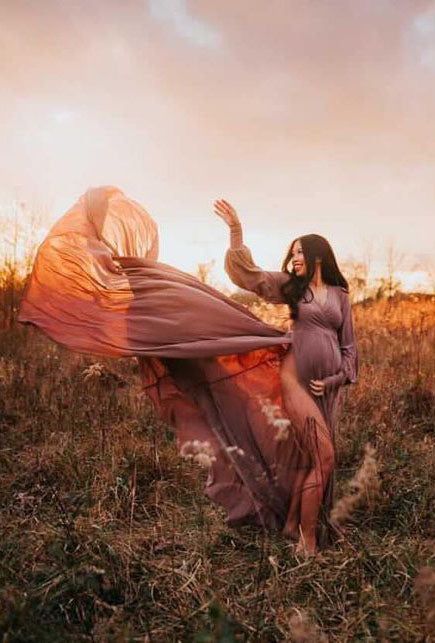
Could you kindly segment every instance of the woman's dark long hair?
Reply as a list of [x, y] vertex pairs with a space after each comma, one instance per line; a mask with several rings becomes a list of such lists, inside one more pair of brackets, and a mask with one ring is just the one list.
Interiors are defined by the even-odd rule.
[[[316, 259], [321, 259], [321, 274], [323, 281], [327, 284], [335, 286], [340, 286], [348, 290], [348, 284], [341, 272], [339, 268], [333, 251], [328, 241], [322, 236], [315, 234], [310, 234], [299, 237], [292, 242], [282, 265], [282, 271], [288, 273], [289, 279], [281, 288], [282, 295], [290, 307], [292, 319], [297, 319], [299, 302], [310, 289], [309, 285], [315, 274]], [[301, 244], [306, 266], [306, 274], [300, 277], [296, 275], [293, 269], [290, 271], [288, 267], [291, 261], [293, 247], [298, 239]]]

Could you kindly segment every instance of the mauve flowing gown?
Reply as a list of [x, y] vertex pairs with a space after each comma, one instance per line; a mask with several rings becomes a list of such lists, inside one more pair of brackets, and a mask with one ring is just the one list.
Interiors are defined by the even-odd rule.
[[[205, 492], [226, 510], [228, 522], [233, 525], [249, 522], [272, 528], [280, 528], [284, 525], [292, 499], [301, 492], [301, 480], [312, 468], [313, 450], [303, 431], [292, 425], [283, 441], [262, 411], [265, 402], [276, 407], [283, 418], [287, 418], [282, 401], [279, 367], [294, 336], [302, 377], [317, 369], [316, 373], [352, 380], [350, 353], [345, 352], [351, 344], [351, 322], [345, 293], [332, 288], [324, 313], [309, 303], [306, 309], [319, 317], [311, 333], [308, 322], [303, 332], [285, 333], [264, 323], [244, 307], [190, 275], [158, 261], [158, 235], [156, 223], [143, 208], [114, 187], [90, 189], [53, 227], [40, 247], [20, 306], [19, 321], [37, 326], [54, 340], [75, 351], [113, 357], [133, 356], [138, 359], [144, 388], [153, 402], [157, 413], [174, 427], [180, 449], [195, 440], [207, 444], [215, 459], [209, 470]], [[262, 284], [276, 292], [280, 276], [262, 271], [258, 281], [258, 269], [245, 260], [249, 251], [240, 248], [230, 251], [227, 261], [249, 289], [248, 270], [255, 274], [255, 290], [262, 294]], [[308, 361], [303, 356], [305, 342], [330, 350], [328, 366], [315, 359], [316, 349]], [[326, 312], [328, 321], [319, 329]]]
[[[358, 356], [354, 332], [351, 308], [348, 292], [340, 286], [327, 285], [325, 301], [319, 302], [309, 290], [299, 303], [297, 320], [293, 322], [293, 340], [288, 350], [293, 352], [298, 379], [304, 390], [285, 393], [289, 397], [295, 397], [292, 401], [284, 399], [288, 412], [297, 405], [297, 413], [289, 417], [299, 434], [306, 433], [301, 437], [306, 450], [313, 450], [315, 443], [311, 434], [315, 412], [312, 406], [317, 405], [326, 426], [320, 429], [326, 431], [334, 449], [335, 447], [335, 423], [341, 395], [341, 386], [356, 382], [358, 367]], [[286, 303], [280, 288], [288, 279], [287, 273], [264, 271], [254, 263], [250, 250], [244, 245], [241, 227], [236, 225], [231, 228], [231, 243], [225, 259], [226, 270], [233, 282], [240, 287], [255, 293], [270, 303]], [[324, 494], [319, 529], [320, 545], [326, 544], [330, 537], [328, 516], [333, 502], [334, 475], [330, 475]], [[311, 379], [325, 381], [325, 389], [323, 396], [315, 396], [310, 392], [309, 385]], [[286, 359], [281, 368], [290, 368]]]

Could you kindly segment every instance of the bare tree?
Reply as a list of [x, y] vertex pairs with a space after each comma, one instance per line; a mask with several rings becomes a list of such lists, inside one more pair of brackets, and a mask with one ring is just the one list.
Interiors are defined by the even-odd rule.
[[360, 301], [364, 299], [366, 295], [367, 285], [367, 269], [365, 263], [350, 260], [340, 263], [344, 274], [349, 284], [350, 294], [353, 302]]
[[35, 206], [29, 208], [25, 202], [14, 201], [0, 210], [0, 306], [1, 324], [4, 329], [10, 328], [14, 323], [18, 309], [20, 299], [26, 278], [31, 269], [38, 242], [38, 234], [42, 228], [43, 208]]
[[393, 240], [390, 240], [386, 249], [386, 265], [387, 273], [383, 283], [384, 293], [388, 299], [391, 299], [395, 293], [400, 287], [400, 281], [396, 279], [395, 275], [401, 263], [403, 263], [404, 255], [398, 251]]

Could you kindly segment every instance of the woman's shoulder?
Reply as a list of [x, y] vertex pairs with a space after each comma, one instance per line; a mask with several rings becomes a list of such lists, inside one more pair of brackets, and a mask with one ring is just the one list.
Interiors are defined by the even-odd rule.
[[331, 285], [333, 286], [329, 286], [333, 292], [338, 303], [339, 301], [341, 306], [345, 305], [349, 305], [350, 301], [349, 290], [346, 288], [342, 286], [338, 285]]
[[328, 285], [328, 287], [332, 289], [334, 291], [340, 294], [343, 296], [349, 295], [349, 289], [345, 287], [338, 285]]

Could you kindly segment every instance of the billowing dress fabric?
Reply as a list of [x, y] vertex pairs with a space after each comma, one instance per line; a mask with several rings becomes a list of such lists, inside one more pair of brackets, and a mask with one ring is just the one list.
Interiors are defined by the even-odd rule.
[[[335, 445], [335, 422], [342, 385], [356, 382], [358, 367], [358, 358], [353, 326], [350, 302], [347, 291], [339, 286], [327, 285], [325, 302], [318, 301], [309, 290], [298, 305], [298, 317], [293, 324], [293, 340], [289, 349], [294, 355], [298, 379], [308, 394], [299, 403], [305, 407], [299, 410], [306, 418], [306, 430], [310, 428], [310, 420], [313, 416], [313, 404], [317, 405], [325, 422], [333, 445]], [[227, 272], [234, 283], [243, 288], [254, 292], [271, 303], [286, 303], [280, 289], [289, 276], [282, 272], [267, 272], [255, 265], [250, 250], [243, 244], [241, 231], [236, 228], [231, 234], [231, 248], [227, 251], [225, 264]], [[332, 504], [333, 484], [333, 476], [331, 476], [325, 492], [323, 508], [323, 517], [326, 521]], [[313, 396], [309, 390], [309, 384], [312, 379], [325, 381], [325, 390], [323, 396]]]
[[215, 458], [209, 471], [206, 487], [207, 495], [225, 508], [230, 524], [252, 522], [274, 528], [283, 527], [296, 480], [312, 466], [312, 454], [304, 447], [303, 437], [291, 429], [286, 440], [276, 440], [276, 429], [270, 425], [262, 409], [265, 400], [278, 408], [284, 418], [279, 377], [280, 363], [293, 337], [264, 323], [243, 307], [190, 275], [157, 261], [158, 237], [156, 224], [145, 210], [113, 186], [88, 191], [54, 226], [40, 247], [20, 306], [19, 321], [37, 326], [54, 340], [76, 351], [114, 357], [138, 357], [144, 387], [160, 415], [174, 426], [180, 448], [191, 441], [208, 442]]

